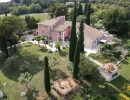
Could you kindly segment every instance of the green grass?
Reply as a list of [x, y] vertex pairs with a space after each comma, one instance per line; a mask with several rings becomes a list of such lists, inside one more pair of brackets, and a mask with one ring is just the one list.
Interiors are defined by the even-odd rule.
[[[47, 13], [31, 13], [33, 14], [28, 14], [22, 15], [19, 17], [25, 18], [26, 15], [33, 16], [34, 16], [34, 18], [41, 20], [39, 21], [44, 21], [50, 19], [50, 15]], [[0, 16], [1, 17], [6, 16], [3, 14], [1, 15]], [[11, 14], [8, 14], [8, 16], [11, 16]]]
[[[29, 84], [29, 85], [31, 88], [33, 87], [37, 90], [38, 96], [35, 97], [38, 99], [38, 97], [43, 97], [43, 99], [39, 99], [42, 100], [43, 100], [48, 97], [45, 91], [44, 86], [44, 65], [40, 63], [39, 62], [38, 58], [40, 57], [38, 56], [44, 56], [49, 54], [46, 52], [42, 52], [41, 47], [38, 46], [33, 44], [24, 44], [20, 47], [19, 47], [17, 52], [12, 53], [12, 55], [16, 55], [17, 56], [22, 60], [27, 62], [31, 65], [29, 65], [29, 69], [28, 71], [33, 77]], [[8, 83], [7, 84], [4, 89], [4, 90], [9, 98], [9, 100], [28, 100], [28, 97], [21, 97], [20, 94], [21, 92], [26, 90], [25, 85], [20, 84], [18, 81], [18, 79], [20, 75], [22, 72], [16, 69], [15, 70], [11, 70], [8, 68], [4, 67], [2, 63], [0, 63], [0, 80], [3, 85], [4, 82]], [[70, 74], [66, 66], [66, 65], [68, 61], [68, 50], [66, 49], [62, 51], [64, 52], [62, 53], [57, 52], [49, 53], [50, 56], [53, 56], [58, 59], [59, 62], [58, 65], [54, 66], [50, 68], [51, 78], [51, 82], [55, 81], [56, 80], [61, 77], [66, 76], [67, 74], [71, 75]], [[21, 64], [22, 64], [22, 62], [18, 62]]]
[[47, 13], [36, 13], [32, 14], [28, 14], [19, 16], [25, 18], [26, 15], [33, 16], [34, 16], [34, 18], [41, 20], [39, 21], [44, 21], [50, 19], [50, 15]]
[[120, 76], [111, 82], [113, 84], [119, 88], [121, 88], [122, 89], [124, 85], [129, 84], [130, 84], [130, 57], [129, 57], [120, 64], [121, 70]]

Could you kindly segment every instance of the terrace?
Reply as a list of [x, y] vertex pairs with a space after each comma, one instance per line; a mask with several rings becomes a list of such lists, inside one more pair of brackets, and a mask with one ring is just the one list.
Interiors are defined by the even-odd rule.
[[61, 78], [59, 79], [58, 80], [54, 82], [53, 88], [61, 95], [63, 96], [67, 95], [72, 91], [76, 91], [77, 90], [79, 86], [79, 82], [75, 80], [70, 78], [62, 79]]

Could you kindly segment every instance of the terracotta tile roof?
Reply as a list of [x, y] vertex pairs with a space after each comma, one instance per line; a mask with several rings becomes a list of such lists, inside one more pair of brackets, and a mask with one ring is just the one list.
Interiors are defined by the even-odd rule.
[[[89, 37], [91, 40], [95, 40], [103, 35], [103, 33], [102, 33], [98, 30], [86, 24], [84, 24], [84, 36], [85, 38]], [[77, 24], [77, 32], [79, 32], [80, 23], [78, 21]]]
[[71, 27], [71, 23], [73, 22], [70, 21], [64, 21], [66, 22], [62, 23], [52, 30], [60, 31], [64, 31], [68, 26]]
[[99, 68], [103, 70], [101, 71], [103, 71], [108, 74], [112, 74], [120, 70], [120, 67], [115, 65], [111, 63], [108, 63]]
[[47, 25], [51, 26], [52, 25], [56, 22], [58, 21], [55, 19], [51, 19], [43, 22], [37, 23], [40, 24]]

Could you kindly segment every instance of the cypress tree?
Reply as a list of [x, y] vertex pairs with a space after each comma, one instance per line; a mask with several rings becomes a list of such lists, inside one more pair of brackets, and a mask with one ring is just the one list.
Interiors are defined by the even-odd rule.
[[92, 4], [88, 3], [88, 8], [86, 16], [86, 24], [89, 25], [90, 25], [90, 19], [91, 9], [91, 5]]
[[4, 36], [0, 36], [0, 41], [2, 52], [6, 53], [6, 57], [7, 59], [9, 55], [7, 47], [7, 42], [5, 34]]
[[87, 14], [87, 3], [85, 3], [84, 14]]
[[83, 21], [82, 19], [80, 23], [79, 34], [79, 38], [81, 39], [80, 44], [80, 52], [83, 53], [84, 51], [84, 32]]
[[81, 39], [79, 37], [77, 43], [76, 48], [74, 60], [74, 64], [73, 73], [73, 77], [76, 79], [78, 79], [79, 68], [80, 56], [80, 43]]
[[76, 46], [77, 41], [76, 28], [76, 3], [75, 1], [74, 11], [72, 23], [71, 31], [70, 38], [69, 51], [69, 59], [72, 63], [74, 59], [74, 57]]
[[44, 67], [45, 65], [44, 73], [44, 77], [45, 89], [47, 93], [49, 93], [51, 89], [50, 82], [50, 76], [48, 64], [48, 59], [45, 55], [44, 62]]
[[82, 7], [81, 3], [79, 3], [78, 14], [78, 15], [82, 15], [83, 14], [82, 11]]

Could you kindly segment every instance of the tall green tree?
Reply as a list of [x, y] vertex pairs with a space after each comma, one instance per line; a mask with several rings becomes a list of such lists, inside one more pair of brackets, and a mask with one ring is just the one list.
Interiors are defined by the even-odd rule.
[[28, 29], [33, 30], [31, 29], [36, 29], [37, 27], [37, 23], [40, 21], [34, 18], [35, 17], [25, 16], [25, 19], [27, 26]]
[[74, 61], [74, 57], [76, 46], [77, 41], [76, 28], [76, 17], [77, 19], [76, 12], [76, 4], [75, 2], [74, 8], [74, 12], [73, 16], [72, 25], [70, 37], [69, 51], [69, 59], [72, 63]]
[[79, 69], [80, 55], [80, 44], [81, 40], [82, 39], [78, 38], [77, 45], [76, 44], [76, 49], [74, 58], [74, 62], [73, 73], [73, 77], [76, 79], [78, 79]]
[[45, 89], [48, 94], [51, 90], [50, 80], [50, 76], [48, 64], [48, 59], [45, 55], [44, 62], [45, 66], [44, 64], [45, 68], [44, 71], [44, 75]]
[[117, 9], [113, 9], [107, 13], [107, 16], [105, 18], [103, 23], [106, 29], [111, 33], [115, 34], [119, 36], [123, 36], [127, 35], [127, 34], [129, 31], [129, 23], [126, 19], [124, 15], [123, 13], [122, 15], [122, 10], [119, 8], [115, 8]]
[[80, 44], [80, 52], [83, 53], [84, 51], [84, 30], [83, 21], [82, 19], [80, 23], [79, 34], [79, 38], [81, 39]]
[[84, 14], [87, 14], [87, 3], [85, 3]]
[[[13, 33], [17, 32], [20, 33], [26, 29], [26, 23], [24, 19], [16, 16], [4, 16], [6, 17], [2, 17], [0, 20], [0, 39], [1, 37], [0, 41], [1, 39], [0, 43], [2, 48], [2, 51], [6, 53], [8, 57], [7, 41]], [[15, 42], [13, 38], [12, 40], [14, 47], [15, 51], [16, 49]]]
[[67, 15], [68, 9], [67, 11], [67, 7], [63, 4], [59, 3], [56, 3], [49, 8], [49, 12], [52, 13], [53, 16], [52, 17], [56, 16], [55, 17], [66, 15]]
[[86, 16], [86, 24], [89, 25], [90, 25], [90, 20], [91, 8], [91, 3], [88, 3], [88, 8]]
[[83, 4], [79, 3], [78, 10], [78, 15], [82, 15], [83, 13], [82, 14], [83, 9], [82, 11], [83, 7], [82, 9], [82, 5]]

